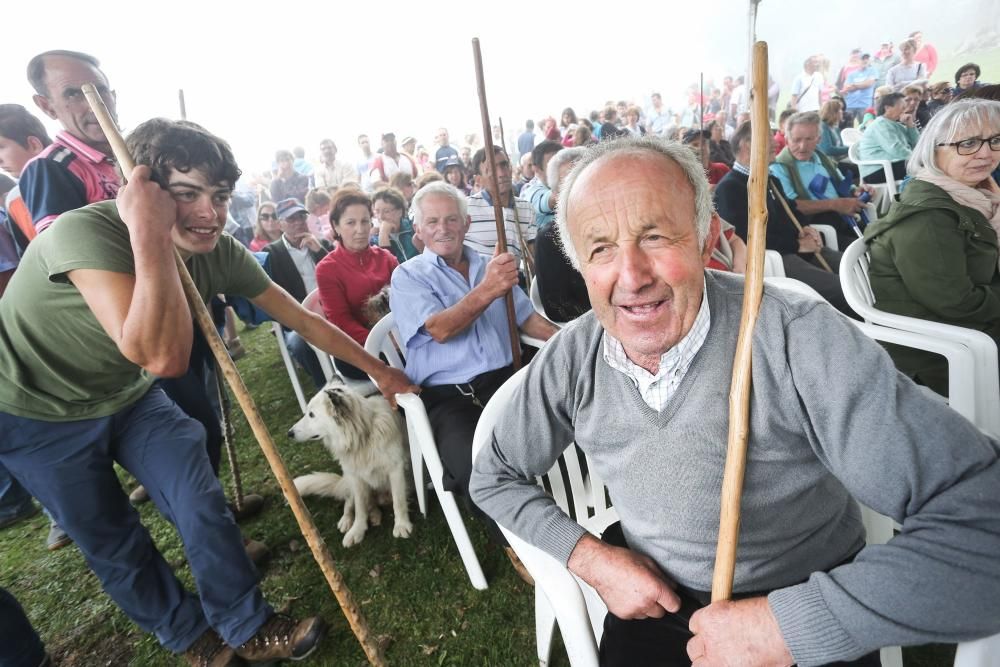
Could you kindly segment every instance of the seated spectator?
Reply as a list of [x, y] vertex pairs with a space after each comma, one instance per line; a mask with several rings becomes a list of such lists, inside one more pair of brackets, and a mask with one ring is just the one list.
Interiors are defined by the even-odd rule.
[[631, 106], [627, 108], [624, 118], [625, 122], [623, 127], [631, 136], [636, 137], [641, 136], [645, 134], [645, 129], [638, 123], [641, 116], [641, 110], [636, 106]]
[[422, 242], [415, 237], [411, 220], [406, 215], [406, 202], [401, 192], [394, 188], [381, 188], [372, 196], [371, 205], [378, 227], [374, 242], [378, 247], [391, 252], [396, 259], [397, 263], [401, 263], [419, 254], [423, 247]]
[[820, 136], [820, 117], [816, 112], [795, 113], [786, 123], [788, 145], [778, 154], [769, 171], [779, 180], [785, 197], [797, 201], [797, 208], [807, 220], [799, 220], [804, 224], [827, 224], [836, 228], [839, 247], [846, 247], [857, 237], [855, 216], [864, 209], [864, 204], [857, 199], [861, 191], [872, 191], [868, 185], [856, 189], [837, 167], [836, 163], [817, 148]]
[[[324, 257], [316, 266], [316, 280], [322, 307], [327, 319], [363, 346], [374, 323], [368, 322], [364, 313], [368, 299], [388, 284], [393, 270], [398, 266], [397, 259], [387, 249], [370, 246], [369, 241], [372, 230], [372, 202], [364, 192], [345, 190], [336, 194], [331, 205], [330, 220], [337, 244], [335, 249]], [[337, 358], [335, 364], [340, 373], [351, 379], [368, 379], [365, 372]], [[393, 198], [402, 198], [392, 189], [380, 193], [391, 192]]]
[[275, 158], [277, 165], [277, 173], [270, 184], [271, 201], [278, 202], [291, 198], [303, 202], [309, 189], [309, 178], [305, 175], [298, 172], [294, 167], [295, 158], [292, 152], [283, 149], [276, 152]]
[[[863, 134], [858, 147], [858, 157], [862, 160], [887, 160], [892, 163], [893, 177], [896, 181], [906, 177], [906, 161], [910, 156], [919, 137], [913, 114], [905, 112], [906, 103], [903, 95], [899, 93], [890, 93], [880, 99], [878, 107], [878, 117]], [[881, 167], [874, 165], [860, 165], [861, 175], [868, 182], [885, 183], [885, 173]]]
[[720, 232], [706, 266], [707, 268], [734, 273], [745, 274], [747, 261], [747, 247], [744, 241], [736, 234], [734, 226], [724, 219], [720, 219]]
[[823, 104], [820, 112], [821, 126], [821, 136], [818, 147], [825, 154], [838, 161], [847, 157], [848, 147], [843, 144], [840, 135], [840, 126], [844, 112], [843, 107], [838, 100], [832, 99]]
[[[985, 99], [989, 100], [1000, 101], [1000, 84], [989, 84], [964, 92], [959, 99]], [[993, 177], [994, 181], [1000, 184], [1000, 166], [993, 172]]]
[[[15, 179], [19, 177], [25, 165], [52, 143], [42, 123], [23, 106], [16, 104], [2, 104], [0, 108], [0, 169], [8, 173]], [[4, 240], [0, 250], [0, 295], [4, 289], [28, 244], [37, 234], [31, 215], [21, 195], [17, 183], [12, 183], [9, 188], [3, 188], [5, 195], [0, 202], [0, 208], [6, 212], [5, 230], [0, 230]]]
[[[870, 255], [869, 276], [877, 308], [888, 312], [985, 331], [1000, 344], [1000, 275], [998, 265], [997, 229], [1000, 225], [1000, 187], [989, 175], [1000, 165], [1000, 102], [974, 99], [956, 101], [939, 111], [919, 139], [908, 164], [912, 178], [887, 216], [875, 222], [864, 232]], [[899, 370], [941, 394], [948, 394], [947, 365], [943, 357], [925, 351], [886, 345]]]
[[567, 107], [562, 112], [559, 125], [560, 133], [563, 138], [572, 133], [571, 126], [577, 126], [579, 121], [575, 112], [571, 107]]
[[553, 193], [546, 181], [547, 167], [551, 158], [564, 148], [559, 142], [551, 141], [544, 141], [535, 146], [531, 154], [531, 160], [534, 177], [522, 188], [520, 197], [528, 201], [534, 213], [536, 224], [540, 227], [554, 218], [554, 204]]
[[779, 153], [787, 146], [786, 124], [788, 119], [797, 112], [791, 109], [785, 109], [779, 114], [778, 121], [778, 128], [774, 135], [775, 152]]
[[[535, 254], [535, 278], [541, 302], [547, 316], [553, 321], [559, 323], [569, 322], [590, 310], [591, 306], [584, 281], [578, 270], [573, 267], [562, 250], [558, 237], [558, 230], [552, 219], [540, 226], [536, 237]], [[557, 208], [560, 185], [575, 163], [586, 151], [581, 146], [556, 152], [548, 161], [546, 181], [552, 184], [552, 207]]]
[[708, 130], [689, 129], [683, 136], [682, 143], [689, 146], [700, 158], [706, 172], [710, 186], [715, 186], [730, 169], [725, 164], [711, 161], [709, 157], [708, 142], [710, 136]]
[[927, 110], [930, 117], [937, 113], [940, 109], [952, 100], [952, 87], [950, 83], [946, 81], [942, 81], [929, 86], [928, 90], [931, 98], [927, 105]]
[[[767, 203], [768, 218], [765, 243], [767, 249], [781, 254], [786, 276], [807, 283], [836, 308], [847, 315], [856, 317], [844, 298], [838, 275], [841, 253], [824, 247], [821, 235], [815, 228], [805, 225], [801, 234], [779, 199], [784, 197], [781, 187], [773, 176], [769, 176]], [[745, 122], [734, 134], [733, 143], [737, 156], [732, 169], [715, 188], [714, 203], [719, 216], [733, 225], [738, 236], [746, 242], [749, 228], [748, 209], [748, 186], [751, 140], [751, 125]], [[833, 271], [824, 270], [815, 253], [819, 251]], [[796, 215], [797, 209], [795, 200], [786, 201], [792, 215]]]
[[931, 115], [928, 109], [926, 100], [927, 94], [925, 87], [921, 84], [912, 84], [905, 87], [902, 91], [905, 97], [904, 114], [912, 114], [914, 118], [914, 124], [918, 132], [929, 123]]
[[925, 64], [914, 59], [917, 49], [915, 42], [911, 39], [907, 39], [900, 44], [901, 62], [889, 69], [886, 76], [886, 85], [891, 87], [894, 92], [901, 92], [904, 87], [912, 82], [926, 80], [929, 75]]
[[581, 123], [574, 132], [572, 145], [575, 147], [586, 147], [594, 142], [593, 138], [592, 129], [588, 125]]
[[337, 188], [347, 182], [359, 182], [359, 177], [354, 165], [336, 160], [338, 151], [335, 141], [327, 138], [320, 141], [320, 159], [321, 163], [314, 173], [314, 180], [316, 188]]
[[406, 202], [406, 210], [408, 210], [412, 201], [416, 188], [414, 181], [414, 177], [407, 173], [403, 172], [399, 172], [389, 179], [389, 186], [395, 189], [402, 194]]
[[440, 172], [431, 169], [421, 174], [414, 182], [415, 189], [418, 190], [432, 182], [439, 181], [444, 181], [444, 178]]
[[[454, 187], [467, 197], [470, 193], [470, 189], [466, 182], [466, 174], [464, 166], [459, 158], [449, 158], [443, 168], [444, 177], [446, 182]], [[530, 151], [527, 155], [530, 155]]]
[[307, 220], [307, 225], [311, 233], [318, 238], [333, 241], [329, 220], [329, 214], [331, 206], [331, 196], [325, 189], [316, 188], [309, 191], [306, 196], [305, 207], [309, 213]]
[[958, 69], [955, 74], [955, 86], [953, 90], [953, 95], [956, 96], [960, 95], [966, 91], [974, 89], [983, 85], [979, 80], [981, 73], [979, 65], [972, 63], [967, 63]]
[[256, 220], [254, 227], [254, 237], [249, 245], [250, 251], [257, 252], [263, 251], [265, 247], [281, 238], [281, 230], [276, 212], [276, 205], [272, 202], [266, 201], [261, 203], [258, 208]]
[[[315, 237], [309, 230], [306, 221], [309, 214], [298, 200], [286, 199], [277, 203], [276, 209], [282, 234], [279, 239], [264, 247], [263, 251], [270, 255], [269, 266], [272, 280], [300, 303], [317, 287], [315, 268], [330, 249], [329, 242]], [[315, 353], [304, 338], [295, 331], [284, 330], [285, 341], [290, 354], [309, 374], [318, 390], [326, 384], [326, 379]]]
[[724, 164], [731, 169], [735, 158], [730, 142], [725, 138], [723, 125], [716, 119], [709, 123], [707, 129], [709, 132], [709, 161]]
[[[507, 247], [520, 263], [525, 255], [533, 253], [533, 243], [537, 229], [534, 212], [528, 200], [522, 196], [515, 196], [512, 189], [512, 172], [509, 158], [500, 146], [494, 145], [495, 159], [499, 197], [503, 207], [504, 227]], [[479, 180], [481, 189], [468, 198], [467, 207], [470, 223], [465, 235], [467, 245], [488, 259], [493, 256], [497, 241], [497, 231], [493, 201], [494, 187], [485, 148], [481, 148], [474, 154], [472, 170]], [[562, 147], [555, 141], [556, 146]]]
[[[392, 275], [390, 303], [401, 337], [399, 344], [406, 348], [406, 376], [423, 388], [419, 396], [425, 405], [444, 470], [443, 487], [468, 500], [468, 485], [472, 467], [471, 440], [484, 404], [513, 372], [511, 344], [504, 298], [513, 288], [517, 325], [526, 334], [546, 341], [557, 329], [534, 311], [528, 298], [518, 286], [517, 258], [509, 252], [487, 258], [463, 244], [469, 226], [465, 196], [447, 184], [434, 182], [416, 193], [414, 200], [414, 226], [426, 245], [424, 253], [400, 265]], [[505, 543], [494, 523], [487, 521], [496, 542]], [[482, 518], [481, 512], [470, 503], [471, 510]]]

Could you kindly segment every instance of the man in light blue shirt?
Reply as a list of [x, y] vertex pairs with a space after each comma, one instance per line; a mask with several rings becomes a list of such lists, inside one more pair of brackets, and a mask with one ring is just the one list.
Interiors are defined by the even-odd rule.
[[546, 341], [558, 329], [534, 311], [528, 298], [518, 286], [517, 264], [511, 252], [498, 254], [489, 260], [463, 244], [469, 224], [465, 197], [449, 184], [437, 181], [419, 190], [413, 200], [414, 228], [426, 245], [422, 254], [401, 264], [392, 275], [390, 303], [405, 351], [407, 377], [423, 388], [420, 396], [424, 402], [444, 468], [444, 488], [466, 497], [472, 464], [471, 453], [472, 438], [482, 407], [512, 373], [512, 355], [504, 296], [513, 289], [517, 326], [527, 335]]
[[861, 57], [863, 66], [859, 69], [853, 71], [846, 76], [843, 90], [848, 118], [860, 122], [865, 112], [872, 104], [875, 85], [879, 75], [874, 68], [869, 65], [870, 57], [867, 53]]
[[521, 193], [521, 198], [528, 200], [534, 213], [536, 227], [541, 227], [555, 219], [555, 197], [551, 188], [547, 182], [546, 171], [548, 163], [551, 157], [563, 149], [562, 145], [555, 141], [546, 141], [539, 143], [532, 151], [532, 162], [535, 174], [533, 179], [526, 183]]

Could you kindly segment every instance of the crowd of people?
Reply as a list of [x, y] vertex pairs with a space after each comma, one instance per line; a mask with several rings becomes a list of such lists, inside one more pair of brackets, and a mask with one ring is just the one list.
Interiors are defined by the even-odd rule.
[[[18, 180], [6, 195], [0, 239], [0, 430], [0, 528], [37, 513], [36, 498], [50, 517], [49, 549], [76, 544], [110, 596], [137, 624], [191, 664], [212, 666], [307, 656], [326, 628], [321, 617], [293, 618], [272, 610], [256, 585], [267, 547], [243, 535], [237, 523], [263, 503], [231, 507], [218, 481], [221, 435], [211, 354], [190, 318], [171, 254], [179, 249], [234, 358], [245, 353], [234, 328], [237, 311], [277, 320], [291, 355], [319, 389], [328, 382], [315, 350], [331, 355], [343, 378], [372, 379], [384, 396], [419, 391], [444, 465], [444, 488], [457, 493], [522, 575], [530, 579], [496, 525], [501, 523], [552, 554], [596, 588], [610, 608], [601, 655], [606, 664], [644, 664], [654, 656], [684, 660], [756, 650], [784, 663], [876, 665], [878, 646], [979, 636], [1000, 630], [996, 585], [968, 573], [987, 570], [1000, 541], [995, 502], [973, 504], [969, 498], [993, 497], [1000, 472], [997, 444], [916, 388], [915, 381], [947, 394], [940, 358], [891, 347], [888, 356], [855, 329], [837, 275], [842, 254], [826, 244], [816, 225], [830, 226], [841, 250], [862, 235], [871, 245], [871, 281], [879, 309], [981, 329], [1000, 341], [1000, 186], [1000, 94], [971, 62], [949, 82], [932, 83], [938, 53], [917, 32], [870, 55], [857, 48], [834, 79], [823, 56], [807, 57], [787, 109], [777, 114], [778, 86], [772, 79], [768, 103], [777, 125], [768, 179], [766, 247], [780, 254], [786, 275], [812, 286], [822, 303], [768, 290], [756, 340], [752, 437], [744, 554], [735, 589], [746, 600], [723, 609], [708, 600], [725, 418], [704, 405], [725, 405], [747, 254], [750, 130], [748, 85], [741, 75], [695, 93], [683, 111], [668, 110], [655, 92], [646, 108], [623, 100], [582, 116], [567, 107], [559, 116], [527, 121], [508, 149], [497, 131], [492, 157], [472, 139], [457, 148], [444, 127], [435, 132], [433, 155], [412, 136], [357, 137], [361, 160], [344, 162], [333, 139], [322, 139], [316, 164], [299, 148], [277, 150], [272, 166], [245, 180], [226, 141], [192, 122], [155, 119], [139, 124], [126, 140], [138, 165], [123, 184], [107, 140], [79, 90], [91, 82], [114, 114], [116, 99], [96, 57], [68, 50], [40, 53], [27, 67], [36, 105], [63, 128], [55, 137], [22, 105], [0, 105], [0, 167]], [[610, 490], [622, 522], [617, 536], [595, 539], [559, 513], [532, 483], [572, 440], [588, 453]], [[484, 405], [514, 371], [503, 295], [512, 293], [517, 330], [547, 344], [530, 364], [524, 387], [487, 452], [474, 463], [470, 443]], [[153, 500], [181, 534], [200, 597], [183, 589], [129, 504]], [[362, 348], [380, 315], [379, 299], [393, 312], [406, 355], [405, 372], [390, 368]], [[865, 220], [883, 169], [853, 163], [841, 129], [857, 128], [860, 159], [889, 161], [902, 193], [885, 217]], [[904, 524], [883, 559], [868, 558], [854, 496]], [[0, 588], [0, 626], [17, 629], [18, 642], [0, 648], [45, 660], [44, 649], [14, 599]], [[847, 359], [864, 364], [865, 376], [832, 383], [816, 374]], [[908, 528], [911, 519], [945, 531], [948, 555], [928, 555], [937, 547]], [[897, 597], [914, 573], [938, 586], [932, 600]], [[111, 464], [127, 469], [139, 483], [126, 497]], [[725, 624], [751, 623], [761, 634], [726, 633]], [[881, 448], [888, 463], [872, 466], [868, 446]], [[895, 395], [894, 411], [864, 397]], [[669, 452], [653, 442], [664, 437], [680, 445]]]

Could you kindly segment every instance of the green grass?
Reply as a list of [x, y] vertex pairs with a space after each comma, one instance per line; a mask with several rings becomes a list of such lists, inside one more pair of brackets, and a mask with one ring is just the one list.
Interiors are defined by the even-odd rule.
[[[412, 502], [415, 531], [409, 540], [393, 539], [388, 524], [370, 529], [362, 545], [344, 550], [336, 524], [342, 507], [328, 499], [308, 499], [308, 505], [339, 569], [365, 614], [373, 634], [384, 642], [387, 660], [394, 665], [506, 666], [535, 664], [533, 591], [517, 578], [501, 550], [489, 546], [484, 532], [472, 521], [466, 522], [491, 588], [478, 592], [470, 585], [442, 515], [430, 493], [428, 519], [421, 518]], [[153, 637], [143, 633], [109, 600], [73, 546], [51, 554], [43, 548], [48, 522], [40, 516], [0, 532], [0, 583], [18, 597], [51, 652], [63, 666], [178, 665], [183, 663], [162, 649]], [[308, 548], [242, 416], [236, 418], [236, 441], [244, 488], [267, 496], [265, 512], [242, 526], [246, 535], [266, 542], [274, 553], [261, 582], [265, 596], [274, 606], [301, 615], [321, 614], [332, 626], [320, 650], [308, 664], [351, 667], [365, 664], [365, 658]], [[268, 326], [240, 334], [249, 354], [238, 364], [292, 474], [331, 469], [331, 460], [318, 443], [290, 443], [283, 435], [300, 415]], [[186, 586], [194, 587], [177, 534], [149, 503], [139, 511], [154, 540]], [[942, 667], [951, 663], [952, 647], [934, 647], [907, 651], [907, 667]], [[568, 662], [557, 640], [551, 665], [566, 666]], [[232, 483], [226, 462], [221, 477], [228, 490]]]

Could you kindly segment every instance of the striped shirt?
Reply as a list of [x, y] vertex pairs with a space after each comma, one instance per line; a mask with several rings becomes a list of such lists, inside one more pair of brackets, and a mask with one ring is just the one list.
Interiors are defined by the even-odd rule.
[[[426, 331], [424, 324], [432, 316], [456, 304], [484, 279], [488, 261], [466, 246], [463, 254], [469, 265], [469, 280], [429, 249], [402, 264], [393, 272], [391, 281], [390, 304], [406, 353], [405, 374], [416, 384], [430, 386], [467, 383], [480, 374], [512, 364], [505, 298], [497, 298], [464, 330], [443, 343], [436, 342]], [[531, 302], [519, 286], [513, 289], [517, 324], [522, 325], [534, 312]]]
[[65, 131], [60, 131], [53, 142], [25, 166], [20, 176], [19, 183], [22, 199], [30, 212], [34, 226], [38, 232], [44, 231], [60, 214], [97, 202], [115, 198], [120, 185], [120, 180], [114, 161], [108, 156]]
[[[497, 241], [496, 220], [492, 201], [487, 192], [484, 190], [468, 198], [468, 213], [471, 223], [465, 239], [465, 245], [487, 258], [492, 257]], [[515, 225], [519, 225], [525, 242], [530, 244], [535, 238], [537, 229], [534, 212], [529, 201], [518, 197], [513, 197], [513, 206], [503, 208], [507, 246], [509, 251], [520, 261], [523, 254]]]
[[700, 308], [694, 323], [688, 333], [674, 346], [661, 355], [659, 368], [656, 374], [651, 374], [645, 369], [633, 363], [627, 356], [621, 342], [605, 331], [603, 338], [603, 358], [608, 365], [626, 375], [638, 389], [644, 401], [650, 407], [659, 412], [666, 406], [680, 384], [699, 350], [707, 337], [711, 322], [708, 300], [704, 295], [704, 289]]

